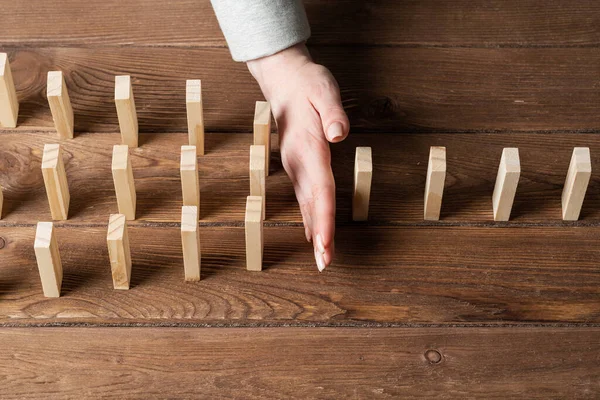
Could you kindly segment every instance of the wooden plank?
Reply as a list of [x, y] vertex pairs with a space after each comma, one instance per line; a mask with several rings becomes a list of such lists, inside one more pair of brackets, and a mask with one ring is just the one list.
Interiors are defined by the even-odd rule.
[[196, 147], [197, 153], [199, 155], [204, 155], [205, 150], [204, 145], [205, 141], [204, 136], [204, 122], [202, 97], [201, 80], [186, 80], [186, 105], [189, 145]]
[[33, 254], [35, 225], [23, 227], [0, 227], [0, 236], [5, 244], [0, 251], [0, 291], [1, 297], [0, 324], [7, 325], [66, 323], [115, 324], [148, 323], [197, 323], [209, 325], [235, 324], [243, 326], [305, 324], [364, 326], [373, 323], [411, 324], [415, 323], [458, 324], [545, 322], [552, 323], [600, 323], [600, 272], [598, 268], [600, 228], [548, 227], [527, 227], [511, 228], [422, 226], [418, 227], [340, 226], [336, 231], [336, 259], [324, 275], [315, 270], [312, 244], [306, 243], [302, 226], [265, 226], [263, 268], [261, 273], [246, 271], [244, 226], [202, 226], [202, 280], [190, 286], [182, 278], [183, 259], [179, 224], [128, 225], [128, 230], [134, 268], [130, 291], [113, 291], [106, 242], [106, 222], [97, 226], [55, 224], [60, 243], [64, 275], [61, 301], [43, 298]]
[[432, 146], [430, 149], [425, 187], [424, 202], [424, 220], [439, 220], [446, 175], [446, 148], [442, 146]]
[[53, 222], [39, 222], [37, 225], [34, 244], [34, 250], [44, 296], [53, 298], [60, 297], [63, 274], [61, 259], [53, 225]]
[[56, 131], [61, 139], [71, 139], [74, 135], [74, 113], [72, 107], [70, 98], [62, 71], [49, 71], [47, 75], [47, 89], [46, 93], [51, 112], [52, 117]]
[[[452, 156], [447, 161], [448, 171], [440, 224], [486, 224], [494, 221], [490, 198], [497, 175], [497, 165], [488, 161], [496, 159], [504, 147], [518, 147], [522, 158], [527, 161], [522, 170], [518, 192], [511, 214], [511, 224], [577, 225], [597, 225], [600, 221], [600, 176], [594, 174], [591, 178], [579, 222], [562, 222], [561, 196], [573, 147], [590, 147], [592, 165], [600, 164], [600, 135], [571, 134], [353, 134], [347, 140], [332, 147], [332, 162], [337, 188], [337, 225], [350, 223], [354, 172], [354, 153], [357, 146], [369, 145], [373, 150], [377, 174], [373, 177], [369, 215], [371, 223], [380, 225], [423, 224], [423, 193], [426, 181], [426, 167], [430, 146], [444, 146]], [[205, 137], [211, 152], [199, 159], [203, 223], [232, 223], [242, 226], [249, 184], [248, 163], [248, 149], [252, 142], [251, 134], [209, 134]], [[179, 223], [182, 201], [180, 171], [180, 146], [187, 143], [187, 133], [142, 135], [144, 146], [130, 153], [137, 192], [137, 217], [140, 221]], [[105, 224], [107, 216], [118, 211], [111, 171], [112, 147], [120, 135], [83, 134], [63, 145], [70, 184], [71, 200], [69, 222]], [[5, 204], [2, 223], [15, 224], [33, 224], [50, 218], [40, 167], [43, 145], [54, 141], [53, 135], [37, 132], [3, 133], [0, 145], [0, 159], [9, 160], [0, 173], [0, 185], [4, 188]], [[269, 218], [266, 223], [290, 222], [299, 224], [302, 220], [291, 183], [281, 166], [276, 139], [275, 135], [273, 171], [267, 182], [269, 198]]]
[[50, 211], [53, 220], [67, 220], [69, 211], [70, 199], [70, 194], [67, 177], [64, 165], [62, 147], [58, 144], [44, 144], [41, 166], [42, 174]]
[[504, 148], [502, 154], [492, 198], [494, 218], [495, 221], [508, 221], [510, 216], [519, 180], [521, 169], [518, 148]]
[[132, 263], [127, 227], [127, 223], [126, 216], [122, 214], [112, 214], [109, 220], [107, 236], [107, 243], [110, 261], [114, 289], [119, 289], [128, 290], [130, 286]]
[[586, 147], [575, 147], [573, 152], [563, 190], [562, 197], [562, 211], [564, 220], [578, 220], [591, 175], [592, 170], [591, 165], [590, 149]]
[[0, 53], [0, 126], [9, 128], [13, 128], [17, 126], [19, 106], [11, 70], [9, 63], [8, 56], [6, 53]]
[[198, 229], [198, 206], [182, 206], [181, 223], [181, 232], [183, 256], [185, 277], [185, 281], [199, 281], [201, 277], [201, 258], [200, 241]]
[[136, 108], [131, 81], [131, 77], [128, 75], [115, 76], [115, 101], [122, 140], [122, 144], [127, 145], [133, 148], [138, 147], [138, 122]]
[[[139, 399], [172, 397], [185, 398], [193, 397], [262, 399], [267, 398], [303, 399], [312, 398], [415, 398], [419, 397], [468, 398], [593, 398], [600, 390], [600, 370], [597, 365], [600, 343], [600, 328], [557, 328], [487, 329], [483, 328], [441, 329], [430, 328], [342, 329], [307, 328], [202, 329], [186, 328], [64, 328], [8, 329], [0, 329], [0, 367], [4, 378], [3, 397], [12, 399], [113, 397]], [[22, 384], [25, 382], [43, 382], [43, 384]]]
[[[313, 35], [308, 42], [313, 45], [352, 44], [366, 45], [489, 46], [524, 46], [533, 45], [576, 46], [597, 45], [600, 41], [599, 25], [600, 5], [594, 0], [552, 0], [541, 2], [534, 0], [513, 1], [459, 0], [448, 2], [443, 0], [425, 1], [414, 0], [398, 2], [347, 0], [304, 0]], [[157, 3], [151, 0], [138, 0], [134, 3], [111, 0], [90, 2], [94, 14], [82, 13], [79, 0], [30, 0], [25, 5], [18, 2], [9, 2], [3, 6], [4, 23], [11, 28], [0, 32], [0, 43], [19, 45], [79, 45], [84, 42], [87, 46], [109, 45], [166, 46], [190, 47], [195, 46], [225, 46], [225, 41], [221, 33], [209, 0], [174, 0], [167, 3]], [[128, 15], [136, 15], [136, 25], [129, 22]], [[121, 10], [117, 16], [114, 12], [115, 8]]]
[[[343, 102], [349, 116], [353, 132], [477, 131], [525, 131], [570, 130], [597, 131], [600, 124], [600, 92], [589, 83], [597, 80], [600, 55], [596, 48], [449, 48], [385, 48], [359, 47], [348, 53], [347, 47], [324, 47], [313, 50], [314, 58], [331, 69], [340, 85]], [[64, 71], [76, 116], [75, 131], [118, 132], [118, 122], [112, 104], [114, 76], [125, 71], [136, 77], [136, 98], [140, 132], [187, 132], [185, 94], [181, 88], [190, 76], [202, 76], [204, 82], [205, 122], [207, 131], [228, 131], [249, 132], [252, 122], [254, 101], [262, 96], [259, 88], [243, 64], [231, 62], [227, 48], [192, 49], [154, 48], [129, 48], [44, 48], [10, 49], [14, 77], [21, 103], [21, 129], [50, 129], [53, 125], [47, 109], [39, 102], [43, 95], [42, 75], [48, 70], [59, 69]]]

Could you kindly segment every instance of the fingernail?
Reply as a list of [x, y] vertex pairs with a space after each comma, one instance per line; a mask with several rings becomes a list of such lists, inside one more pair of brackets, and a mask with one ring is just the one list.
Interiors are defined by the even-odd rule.
[[325, 263], [324, 259], [323, 254], [317, 251], [315, 251], [315, 257], [317, 265], [319, 272], [322, 272], [325, 268]]
[[327, 133], [328, 136], [330, 141], [335, 141], [343, 136], [343, 127], [341, 123], [339, 122], [333, 122], [329, 127]]
[[317, 250], [322, 254], [324, 254], [325, 253], [325, 249], [323, 241], [321, 234], [317, 234], [316, 240]]

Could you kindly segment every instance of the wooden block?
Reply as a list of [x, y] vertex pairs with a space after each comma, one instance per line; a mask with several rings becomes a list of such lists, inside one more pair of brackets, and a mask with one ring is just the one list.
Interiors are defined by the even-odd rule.
[[7, 53], [0, 53], [0, 126], [8, 128], [15, 128], [17, 124], [19, 105]]
[[191, 146], [196, 146], [197, 154], [203, 156], [205, 152], [204, 147], [204, 125], [203, 110], [201, 86], [201, 80], [186, 80], [186, 102], [189, 144]]
[[517, 148], [504, 148], [502, 154], [494, 190], [492, 199], [493, 203], [493, 212], [495, 221], [508, 221], [509, 219], [520, 176], [521, 169], [520, 166], [519, 152]]
[[271, 148], [271, 110], [269, 102], [257, 101], [255, 106], [254, 127], [254, 138], [253, 145], [264, 145], [265, 147], [266, 170], [265, 171], [267, 176], [269, 175]]
[[428, 167], [425, 186], [424, 209], [424, 220], [439, 220], [445, 182], [446, 172], [446, 147], [432, 146], [430, 149]]
[[181, 146], [180, 168], [181, 182], [182, 186], [183, 204], [185, 206], [193, 206], [200, 207], [199, 173], [198, 170], [197, 153], [196, 146]]
[[138, 147], [138, 123], [130, 76], [115, 76], [115, 101], [122, 139], [122, 143], [131, 147]]
[[74, 137], [74, 115], [63, 74], [62, 71], [49, 71], [47, 77], [47, 97], [57, 132], [62, 139], [69, 139]]
[[262, 271], [263, 247], [263, 221], [262, 217], [263, 199], [259, 196], [248, 196], [246, 205], [245, 222], [246, 255], [247, 265], [247, 270], [254, 271]]
[[63, 275], [61, 260], [52, 222], [39, 222], [37, 225], [34, 248], [43, 290], [44, 296], [49, 297], [60, 297], [60, 293]]
[[250, 148], [250, 166], [249, 170], [250, 180], [250, 196], [261, 196], [263, 199], [263, 204], [262, 208], [263, 212], [262, 217], [264, 221], [266, 214], [266, 164], [265, 145], [252, 145]]
[[66, 220], [68, 217], [68, 212], [70, 200], [70, 196], [64, 163], [62, 157], [62, 150], [59, 144], [45, 144], [42, 159], [42, 173], [51, 213], [53, 220]]
[[370, 147], [357, 147], [356, 149], [355, 162], [353, 199], [352, 210], [353, 221], [365, 221], [368, 219], [368, 215], [372, 176], [372, 151]]
[[195, 206], [182, 206], [181, 223], [181, 232], [183, 255], [184, 262], [185, 280], [188, 281], [200, 281], [201, 259], [200, 242], [198, 228], [198, 208]]
[[130, 286], [130, 282], [132, 265], [126, 219], [125, 215], [121, 214], [111, 214], [109, 220], [107, 236], [107, 241], [114, 289], [120, 289], [127, 290]]
[[591, 175], [591, 161], [589, 148], [585, 147], [575, 147], [573, 151], [562, 195], [562, 212], [563, 220], [578, 220]]
[[118, 205], [119, 213], [125, 215], [127, 220], [134, 220], [136, 207], [136, 194], [134, 181], [131, 163], [129, 155], [129, 147], [126, 145], [116, 145], [113, 147], [112, 168], [112, 172]]

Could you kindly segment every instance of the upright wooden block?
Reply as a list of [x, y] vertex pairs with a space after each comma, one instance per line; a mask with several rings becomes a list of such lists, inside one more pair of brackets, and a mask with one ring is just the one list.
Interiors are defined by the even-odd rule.
[[263, 199], [263, 204], [262, 208], [263, 212], [262, 217], [264, 221], [266, 214], [266, 164], [265, 145], [252, 145], [250, 148], [250, 166], [249, 170], [250, 184], [250, 196], [261, 196]]
[[122, 143], [131, 147], [138, 147], [138, 123], [136, 110], [130, 76], [115, 76], [115, 101], [118, 117], [122, 139]]
[[112, 168], [112, 172], [119, 211], [120, 214], [124, 214], [127, 220], [134, 220], [136, 207], [136, 194], [134, 181], [131, 163], [129, 155], [129, 149], [127, 145], [115, 145], [113, 149]]
[[17, 125], [19, 106], [13, 79], [8, 59], [8, 55], [5, 53], [0, 53], [0, 126], [8, 128], [15, 128]]
[[74, 115], [64, 78], [62, 71], [49, 71], [47, 77], [47, 97], [57, 132], [62, 139], [69, 139], [74, 137]]
[[59, 144], [45, 144], [42, 159], [42, 172], [52, 217], [53, 220], [66, 220], [68, 217], [68, 212], [70, 200], [70, 196], [64, 163], [62, 157], [62, 150]]
[[44, 296], [49, 297], [60, 297], [60, 293], [63, 275], [61, 260], [56, 238], [54, 233], [53, 224], [50, 222], [39, 222], [37, 225], [34, 248], [43, 290]]
[[127, 290], [130, 286], [131, 271], [132, 265], [126, 219], [125, 215], [121, 214], [110, 214], [107, 235], [107, 241], [114, 289], [122, 289]]
[[198, 155], [205, 155], [204, 145], [205, 141], [204, 136], [204, 127], [203, 108], [201, 86], [201, 80], [186, 80], [186, 102], [189, 144], [191, 146], [195, 146]]
[[372, 151], [370, 147], [357, 147], [356, 150], [355, 160], [354, 179], [353, 201], [352, 208], [352, 217], [354, 221], [365, 221], [368, 219], [368, 215], [372, 176]]
[[262, 217], [263, 199], [259, 196], [248, 196], [246, 205], [245, 222], [246, 255], [247, 265], [247, 270], [254, 271], [262, 271], [263, 247], [263, 221]]
[[198, 228], [198, 208], [195, 206], [182, 206], [181, 223], [181, 232], [183, 255], [184, 262], [185, 280], [188, 281], [200, 281], [201, 259], [200, 242]]
[[182, 186], [183, 204], [185, 206], [196, 206], [199, 210], [200, 204], [199, 175], [198, 169], [197, 154], [196, 146], [181, 146], [180, 168], [181, 182]]
[[562, 195], [562, 212], [563, 220], [578, 220], [591, 175], [591, 160], [589, 147], [575, 147], [573, 151]]
[[439, 220], [445, 182], [446, 172], [446, 147], [432, 146], [430, 149], [428, 167], [425, 186], [424, 209], [424, 220]]
[[509, 219], [520, 176], [521, 169], [520, 166], [519, 152], [517, 148], [504, 148], [502, 154], [494, 190], [492, 199], [493, 201], [493, 212], [495, 221], [508, 221]]
[[253, 145], [264, 145], [265, 147], [266, 170], [265, 171], [267, 176], [269, 175], [271, 148], [271, 110], [269, 102], [257, 101], [255, 106], [254, 127], [254, 138]]

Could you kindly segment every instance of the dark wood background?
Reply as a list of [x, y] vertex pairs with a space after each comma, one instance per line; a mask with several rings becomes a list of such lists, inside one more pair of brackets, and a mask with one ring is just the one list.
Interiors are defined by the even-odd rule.
[[[3, 10], [0, 51], [8, 52], [21, 106], [18, 129], [0, 129], [0, 181], [5, 199], [0, 228], [0, 371], [4, 379], [2, 398], [154, 398], [177, 397], [273, 398], [512, 397], [541, 398], [598, 398], [600, 391], [600, 181], [594, 172], [579, 222], [561, 221], [560, 196], [573, 146], [590, 146], [594, 171], [600, 163], [600, 7], [598, 1], [530, 0], [304, 1], [314, 33], [308, 44], [316, 60], [331, 68], [340, 83], [344, 105], [353, 125], [349, 140], [332, 148], [338, 196], [337, 261], [323, 273], [317, 273], [290, 183], [275, 151], [272, 174], [267, 181], [267, 220], [265, 224], [265, 271], [246, 272], [243, 227], [244, 202], [248, 191], [248, 154], [254, 102], [263, 96], [243, 64], [233, 63], [208, 0], [150, 1], [0, 1]], [[45, 95], [46, 72], [63, 69], [75, 112], [76, 138], [63, 143], [72, 201], [69, 220], [55, 224], [65, 272], [61, 299], [43, 298], [33, 248], [36, 222], [50, 219], [40, 167], [43, 144], [58, 142]], [[133, 266], [130, 291], [113, 291], [105, 237], [109, 214], [117, 211], [110, 167], [112, 145], [120, 141], [113, 95], [116, 74], [132, 74], [141, 132], [141, 147], [131, 152], [138, 195], [138, 219], [130, 224]], [[185, 79], [203, 79], [208, 154], [200, 158], [202, 279], [199, 283], [184, 283], [178, 219], [180, 215], [179, 147], [186, 142]], [[510, 222], [493, 223], [490, 199], [503, 146], [520, 149], [522, 173]], [[447, 146], [449, 167], [440, 222], [422, 221], [423, 192], [430, 145]], [[373, 146], [374, 174], [369, 223], [351, 223], [350, 216], [354, 147]]]

